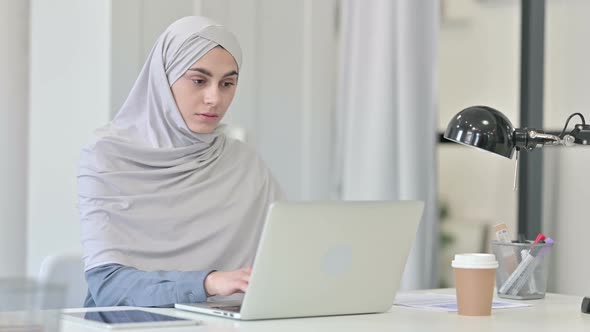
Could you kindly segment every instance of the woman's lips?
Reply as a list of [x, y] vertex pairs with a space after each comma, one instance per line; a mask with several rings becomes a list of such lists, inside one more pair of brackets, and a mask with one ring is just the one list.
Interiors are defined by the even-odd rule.
[[217, 122], [217, 121], [219, 117], [217, 114], [211, 113], [200, 113], [202, 114], [197, 113], [196, 115], [201, 121], [208, 122]]

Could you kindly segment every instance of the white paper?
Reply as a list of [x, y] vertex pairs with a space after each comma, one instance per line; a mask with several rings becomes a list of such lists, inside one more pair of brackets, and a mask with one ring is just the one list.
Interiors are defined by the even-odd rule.
[[[456, 296], [452, 295], [429, 293], [398, 293], [394, 301], [394, 305], [410, 307], [424, 310], [446, 312], [455, 312], [458, 310]], [[529, 304], [503, 301], [494, 298], [492, 305], [492, 309], [499, 309], [512, 308], [527, 307], [532, 306]]]

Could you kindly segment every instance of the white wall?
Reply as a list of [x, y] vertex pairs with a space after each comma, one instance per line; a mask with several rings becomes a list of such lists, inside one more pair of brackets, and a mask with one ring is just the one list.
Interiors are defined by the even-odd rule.
[[[549, 283], [552, 291], [580, 295], [590, 295], [590, 265], [586, 256], [587, 248], [587, 237], [590, 232], [590, 225], [585, 205], [590, 197], [588, 169], [590, 162], [590, 148], [585, 147], [567, 148], [546, 149], [545, 156], [544, 194], [545, 211], [544, 220], [545, 230], [556, 240]], [[590, 45], [587, 41], [590, 34], [590, 22], [588, 18], [590, 11], [590, 2], [583, 0], [547, 0], [546, 40], [545, 113], [545, 127], [560, 130], [571, 113], [581, 112], [590, 123], [590, 95], [587, 90], [590, 79], [590, 67], [588, 63], [590, 56]], [[575, 123], [580, 123], [577, 117], [570, 122], [570, 131]]]
[[586, 41], [590, 30], [590, 22], [588, 18], [590, 11], [590, 2], [583, 0], [547, 0], [545, 59], [545, 113], [545, 126], [561, 130], [567, 118], [571, 113], [581, 112], [590, 123], [590, 95], [588, 91], [588, 81], [590, 77], [590, 68], [587, 64], [590, 58], [590, 44]]
[[94, 128], [108, 120], [110, 89], [110, 1], [55, 0], [50, 2], [43, 0], [31, 0], [31, 68], [30, 113], [29, 125], [30, 133], [29, 158], [27, 264], [28, 275], [37, 275], [42, 257], [55, 252], [80, 251], [76, 188], [77, 163], [80, 149], [90, 136]]
[[[520, 49], [520, 1], [458, 1], [450, 0], [442, 2], [443, 15], [441, 19], [441, 26], [439, 46], [439, 130], [444, 131], [448, 123], [460, 110], [473, 105], [486, 105], [494, 107], [504, 113], [516, 127], [519, 123]], [[451, 220], [481, 224], [493, 224], [505, 222], [515, 237], [517, 230], [517, 199], [518, 193], [513, 191], [514, 162], [507, 159], [456, 144], [439, 145], [439, 196], [449, 203]]]
[[545, 171], [544, 184], [546, 188], [544, 197], [545, 207], [544, 212], [545, 226], [544, 231], [556, 241], [552, 255], [551, 265], [548, 286], [551, 291], [582, 296], [590, 295], [590, 283], [588, 277], [590, 273], [590, 266], [587, 255], [588, 249], [588, 234], [590, 234], [590, 225], [587, 214], [586, 205], [590, 196], [590, 187], [586, 185], [590, 180], [587, 174], [590, 161], [590, 152], [587, 147], [575, 147], [555, 149], [546, 154], [545, 165], [552, 163]]
[[169, 24], [181, 17], [194, 14], [194, 2], [190, 0], [176, 0], [172, 1], [152, 0], [126, 0], [124, 1], [111, 1], [111, 23], [110, 27], [111, 49], [111, 79], [110, 83], [111, 103], [111, 117], [116, 114], [124, 102], [157, 38]]
[[3, 155], [0, 164], [0, 277], [24, 275], [26, 266], [26, 185], [28, 126], [28, 79], [29, 71], [28, 67], [29, 51], [29, 2], [17, 0], [0, 1], [0, 40], [2, 47], [0, 54], [0, 108], [0, 149]]

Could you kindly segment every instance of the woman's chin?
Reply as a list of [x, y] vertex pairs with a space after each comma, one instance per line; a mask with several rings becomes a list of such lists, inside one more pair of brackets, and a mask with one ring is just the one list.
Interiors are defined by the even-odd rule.
[[195, 125], [189, 126], [190, 131], [197, 134], [209, 134], [213, 132], [216, 129], [217, 125], [205, 125], [199, 124], [201, 125]]

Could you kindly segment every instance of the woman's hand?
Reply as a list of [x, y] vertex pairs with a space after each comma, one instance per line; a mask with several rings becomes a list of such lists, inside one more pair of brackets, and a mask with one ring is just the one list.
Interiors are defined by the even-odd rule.
[[216, 271], [209, 274], [206, 278], [204, 284], [205, 290], [209, 296], [218, 295], [227, 296], [239, 292], [244, 293], [247, 289], [252, 269], [249, 267], [225, 272]]

